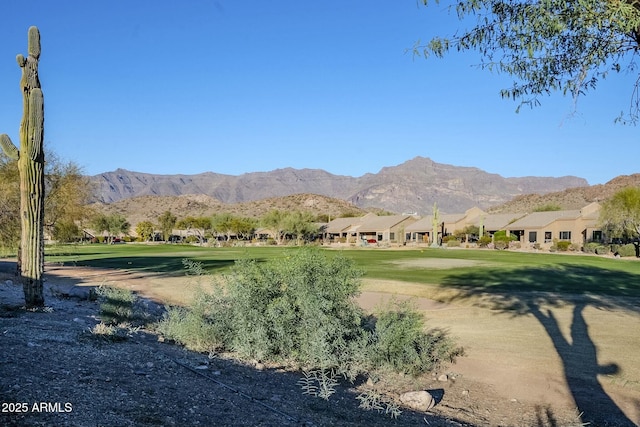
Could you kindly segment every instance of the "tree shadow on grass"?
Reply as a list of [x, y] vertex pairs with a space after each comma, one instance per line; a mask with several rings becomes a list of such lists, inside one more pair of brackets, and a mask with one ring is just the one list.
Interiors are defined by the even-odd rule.
[[[182, 262], [185, 257], [173, 256], [139, 256], [119, 257], [90, 259], [64, 264], [66, 265], [116, 269], [124, 269], [143, 272], [160, 273], [171, 276], [182, 276], [186, 274], [186, 270]], [[235, 259], [220, 259], [216, 260], [207, 259], [198, 261], [206, 271], [215, 272], [228, 268], [235, 263]]]
[[[598, 380], [598, 375], [612, 375], [620, 372], [617, 364], [600, 365], [597, 355], [597, 346], [589, 334], [589, 326], [584, 317], [584, 308], [591, 307], [604, 310], [622, 309], [638, 313], [640, 309], [640, 271], [636, 274], [593, 267], [587, 267], [563, 264], [550, 268], [524, 268], [507, 271], [500, 269], [450, 274], [442, 282], [443, 286], [460, 291], [448, 301], [472, 297], [482, 306], [514, 315], [533, 315], [545, 329], [561, 360], [567, 385], [581, 415], [581, 421], [595, 426], [636, 426], [608, 395]], [[550, 308], [573, 305], [570, 339], [564, 337], [558, 321]], [[640, 412], [640, 400], [636, 403]], [[632, 335], [638, 331], [628, 331]]]

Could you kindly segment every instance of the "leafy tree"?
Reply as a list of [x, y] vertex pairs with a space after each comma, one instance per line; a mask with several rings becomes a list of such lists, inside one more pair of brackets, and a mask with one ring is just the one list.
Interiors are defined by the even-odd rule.
[[284, 225], [286, 232], [295, 236], [299, 244], [304, 240], [310, 240], [318, 232], [318, 228], [315, 224], [313, 215], [307, 212], [295, 211], [285, 215]]
[[108, 237], [108, 243], [112, 243], [115, 236], [128, 233], [130, 229], [130, 224], [123, 215], [117, 214], [106, 215], [104, 214], [99, 214], [90, 220], [90, 225], [96, 232], [107, 233]]
[[271, 230], [273, 237], [277, 244], [281, 244], [283, 242], [286, 231], [287, 225], [286, 212], [275, 209], [270, 211], [264, 216], [261, 219], [261, 224], [265, 227]]
[[462, 231], [456, 230], [453, 234], [455, 238], [461, 241], [467, 241], [472, 237], [479, 237], [480, 231], [478, 226], [473, 225], [469, 225], [464, 228]]
[[80, 224], [90, 216], [90, 210], [86, 207], [92, 193], [92, 187], [87, 177], [83, 175], [80, 167], [73, 162], [63, 163], [54, 152], [49, 154], [45, 169], [45, 184], [46, 188], [45, 207], [45, 227], [53, 232], [59, 221], [67, 224], [58, 228], [59, 230], [64, 228], [68, 230], [71, 223], [76, 223]]
[[226, 241], [229, 241], [234, 233], [234, 222], [235, 218], [232, 214], [228, 213], [222, 213], [214, 215], [211, 219], [211, 226], [213, 231], [224, 236]]
[[66, 243], [77, 241], [81, 236], [80, 229], [76, 223], [72, 221], [61, 220], [56, 222], [51, 231], [53, 237], [56, 241]]
[[234, 234], [239, 239], [244, 239], [250, 236], [255, 230], [255, 220], [249, 218], [241, 217], [228, 213], [215, 214], [211, 219], [211, 226], [214, 232], [225, 236], [226, 241], [229, 241]]
[[[509, 1], [485, 0], [461, 0], [454, 5], [458, 18], [466, 23], [476, 21], [471, 29], [456, 33], [451, 37], [435, 37], [425, 45], [417, 44], [414, 51], [418, 54], [443, 56], [451, 50], [476, 50], [483, 56], [481, 68], [510, 74], [516, 78], [513, 86], [502, 90], [501, 97], [521, 100], [521, 105], [535, 106], [540, 104], [539, 97], [557, 90], [576, 99], [595, 87], [600, 79], [607, 77], [610, 72], [636, 72], [633, 60], [640, 45], [640, 4], [634, 0], [611, 1], [607, 0], [531, 0]], [[628, 119], [637, 122], [640, 105], [640, 78], [633, 87]], [[427, 6], [428, 0], [421, 0]]]
[[154, 234], [154, 224], [149, 221], [141, 221], [136, 226], [136, 233], [141, 241], [150, 241]]
[[232, 225], [234, 233], [238, 236], [239, 239], [246, 239], [252, 235], [255, 231], [256, 227], [256, 222], [254, 219], [245, 217], [235, 217]]
[[[63, 241], [72, 240], [80, 235], [80, 229], [73, 233], [74, 223], [76, 227], [89, 217], [90, 211], [87, 207], [87, 202], [91, 194], [91, 187], [87, 178], [82, 175], [80, 167], [72, 162], [65, 163], [52, 151], [48, 149], [48, 159], [45, 166], [45, 183], [46, 191], [44, 203], [44, 226], [54, 239]], [[13, 249], [17, 248], [20, 237], [20, 210], [19, 179], [16, 162], [0, 152], [0, 246]]]
[[163, 236], [163, 240], [166, 242], [170, 237], [174, 227], [175, 227], [177, 220], [176, 216], [169, 211], [165, 211], [158, 219], [158, 222]]
[[640, 187], [629, 187], [615, 193], [610, 199], [603, 203], [600, 214], [600, 222], [603, 228], [610, 237], [618, 237], [632, 240], [636, 248], [636, 256], [640, 256]]
[[212, 230], [211, 219], [207, 217], [187, 217], [180, 220], [176, 223], [176, 228], [183, 230], [190, 231], [194, 233], [197, 237], [200, 243], [204, 242], [206, 233]]

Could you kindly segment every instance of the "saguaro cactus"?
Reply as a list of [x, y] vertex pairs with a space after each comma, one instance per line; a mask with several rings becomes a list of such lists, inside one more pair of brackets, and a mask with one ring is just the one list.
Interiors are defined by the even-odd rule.
[[437, 247], [439, 246], [438, 237], [438, 228], [440, 223], [439, 212], [436, 202], [434, 202], [433, 208], [432, 227], [431, 246], [433, 247]]
[[20, 262], [19, 268], [25, 296], [26, 308], [42, 307], [44, 303], [43, 286], [44, 260], [44, 238], [43, 234], [45, 185], [44, 184], [44, 152], [43, 147], [44, 125], [44, 109], [43, 96], [38, 75], [38, 63], [41, 49], [39, 29], [33, 25], [28, 32], [28, 55], [26, 59], [21, 53], [15, 57], [22, 70], [20, 84], [23, 96], [23, 115], [19, 132], [20, 150], [14, 145], [7, 134], [0, 135], [0, 145], [7, 156], [18, 161], [20, 181], [20, 191], [21, 241], [18, 255]]

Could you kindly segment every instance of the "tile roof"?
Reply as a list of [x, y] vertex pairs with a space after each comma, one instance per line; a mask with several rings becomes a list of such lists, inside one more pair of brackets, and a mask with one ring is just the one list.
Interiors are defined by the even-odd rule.
[[363, 221], [362, 225], [358, 228], [358, 232], [374, 232], [389, 229], [402, 222], [411, 218], [415, 218], [415, 217], [404, 215], [393, 215], [389, 216], [381, 216], [373, 218]]
[[534, 212], [523, 217], [508, 226], [509, 230], [531, 228], [537, 228], [546, 226], [557, 220], [575, 220], [580, 218], [581, 214], [579, 210], [568, 210], [565, 211]]

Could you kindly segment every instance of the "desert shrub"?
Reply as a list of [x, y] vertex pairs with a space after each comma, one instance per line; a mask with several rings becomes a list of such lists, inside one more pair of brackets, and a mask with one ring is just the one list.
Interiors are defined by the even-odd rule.
[[478, 246], [481, 247], [487, 247], [491, 242], [492, 244], [492, 239], [490, 236], [484, 235], [478, 239]]
[[494, 243], [494, 248], [498, 250], [503, 250], [508, 248], [509, 246], [509, 245], [508, 241], [500, 240], [496, 240]]
[[460, 247], [461, 245], [461, 241], [456, 239], [449, 239], [446, 243], [447, 247]]
[[317, 249], [306, 248], [296, 251], [290, 256], [265, 263], [249, 260], [238, 261], [227, 279], [227, 289], [230, 302], [233, 334], [232, 348], [245, 356], [261, 359], [287, 359], [303, 366], [326, 368], [343, 365], [345, 360], [350, 358], [349, 353], [350, 344], [361, 335], [360, 321], [363, 315], [353, 298], [359, 293], [359, 279], [362, 273], [354, 267], [352, 262], [343, 256], [328, 257]]
[[[361, 373], [392, 371], [417, 375], [436, 368], [442, 363], [453, 360], [463, 352], [443, 331], [426, 331], [423, 317], [408, 303], [392, 304], [379, 310], [375, 316], [366, 316], [354, 300], [359, 293], [361, 273], [350, 260], [342, 255], [329, 255], [314, 246], [287, 251], [288, 256], [261, 262], [249, 259], [237, 261], [229, 273], [213, 283], [211, 291], [198, 293], [189, 307], [169, 309], [158, 329], [166, 336], [195, 350], [208, 351], [219, 349], [235, 351], [240, 358], [289, 363], [303, 369], [305, 375], [299, 383], [305, 393], [328, 399], [333, 392], [337, 378], [344, 376], [352, 380]], [[204, 271], [198, 263], [187, 261], [186, 265], [193, 276], [202, 276]]]
[[583, 250], [586, 253], [594, 253], [600, 255], [606, 255], [610, 253], [610, 249], [609, 246], [603, 245], [601, 243], [595, 242], [589, 242], [584, 245]]
[[168, 309], [164, 317], [158, 326], [158, 331], [166, 337], [182, 344], [190, 350], [202, 352], [211, 352], [225, 347], [226, 343], [229, 339], [229, 326], [228, 318], [223, 315], [228, 312], [228, 306], [213, 294], [198, 290], [189, 308], [177, 307], [172, 307]]
[[197, 236], [193, 235], [189, 235], [185, 237], [184, 242], [185, 243], [190, 244], [199, 243], [200, 241], [200, 240]]
[[116, 324], [130, 321], [133, 317], [133, 305], [136, 299], [135, 295], [129, 290], [108, 286], [103, 284], [98, 287], [96, 291], [100, 304], [100, 313], [102, 321], [107, 324]]
[[416, 376], [436, 369], [445, 361], [451, 361], [464, 352], [445, 333], [436, 330], [426, 331], [423, 316], [416, 308], [407, 301], [400, 303], [393, 301], [378, 313], [368, 351], [368, 358], [375, 369], [381, 368]]
[[563, 210], [561, 206], [555, 203], [547, 203], [549, 204], [541, 205], [533, 209], [533, 212], [541, 212], [558, 211]]
[[571, 243], [570, 241], [558, 241], [554, 243], [557, 250], [558, 251], [565, 252], [569, 250]]
[[634, 257], [636, 254], [634, 245], [630, 243], [631, 244], [619, 245], [613, 245], [611, 246], [611, 250], [614, 254], [617, 252], [619, 256], [624, 257]]

